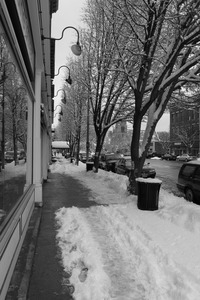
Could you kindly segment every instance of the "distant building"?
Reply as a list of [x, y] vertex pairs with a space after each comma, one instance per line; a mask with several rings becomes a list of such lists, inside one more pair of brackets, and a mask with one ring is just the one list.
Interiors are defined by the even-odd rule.
[[174, 107], [170, 109], [170, 134], [171, 148], [171, 152], [177, 155], [183, 154], [184, 153], [188, 153], [192, 155], [196, 155], [200, 152], [199, 147], [200, 142], [199, 138], [200, 134], [199, 127], [200, 126], [199, 121], [199, 108], [191, 109], [185, 108], [185, 109]]

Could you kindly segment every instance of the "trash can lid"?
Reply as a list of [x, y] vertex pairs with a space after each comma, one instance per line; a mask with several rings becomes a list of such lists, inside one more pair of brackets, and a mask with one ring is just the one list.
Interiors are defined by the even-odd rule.
[[160, 183], [161, 185], [162, 181], [156, 178], [145, 178], [139, 177], [135, 179], [137, 180], [136, 181], [140, 182], [149, 183]]

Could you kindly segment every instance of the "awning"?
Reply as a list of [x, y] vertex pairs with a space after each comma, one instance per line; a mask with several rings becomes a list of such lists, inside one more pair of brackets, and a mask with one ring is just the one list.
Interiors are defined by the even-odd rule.
[[68, 149], [69, 147], [69, 145], [67, 141], [53, 141], [52, 144], [52, 149]]

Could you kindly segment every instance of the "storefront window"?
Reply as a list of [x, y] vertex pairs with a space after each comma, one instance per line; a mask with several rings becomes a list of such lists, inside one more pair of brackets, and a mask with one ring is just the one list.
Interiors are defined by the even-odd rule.
[[8, 43], [2, 33], [0, 36], [0, 225], [8, 214], [16, 205], [20, 200], [27, 186], [26, 181], [26, 169], [27, 139], [28, 109], [28, 103], [29, 99], [27, 90], [19, 71], [19, 69], [12, 53], [10, 53]]

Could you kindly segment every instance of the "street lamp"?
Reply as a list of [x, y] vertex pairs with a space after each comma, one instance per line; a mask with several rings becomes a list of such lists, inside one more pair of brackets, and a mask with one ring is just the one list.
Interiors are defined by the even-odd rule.
[[42, 40], [46, 39], [55, 40], [53, 41], [57, 40], [61, 40], [63, 38], [64, 32], [66, 29], [70, 29], [70, 28], [75, 30], [77, 33], [77, 43], [71, 46], [71, 49], [74, 55], [79, 56], [81, 55], [82, 51], [79, 41], [79, 32], [75, 27], [71, 26], [68, 26], [64, 28], [62, 32], [61, 37], [59, 38], [44, 37], [44, 35], [41, 36]]
[[54, 108], [54, 113], [57, 109], [57, 107], [60, 107], [59, 111], [54, 115], [54, 119], [58, 113], [58, 120], [60, 123], [62, 118], [61, 117], [63, 116], [63, 112], [62, 107], [61, 105], [56, 105], [55, 110]]
[[[59, 67], [58, 72], [58, 73], [54, 75], [54, 77], [59, 75], [60, 69], [64, 67], [68, 69], [69, 70], [69, 74], [67, 79], [64, 80], [71, 85], [72, 84], [72, 80], [70, 76], [70, 70], [67, 66], [63, 65]], [[51, 74], [45, 74], [45, 76], [51, 76]]]
[[2, 134], [1, 147], [1, 151], [2, 169], [4, 169], [5, 165], [5, 89], [4, 85], [5, 81], [8, 77], [8, 75], [6, 75], [6, 65], [7, 67], [10, 63], [14, 68], [14, 71], [16, 71], [16, 67], [14, 63], [10, 62], [8, 62], [3, 65], [3, 69], [2, 76], [0, 80], [0, 84], [2, 84], [2, 104], [1, 102], [2, 110]]
[[58, 92], [61, 91], [63, 91], [64, 95], [64, 98], [63, 98], [60, 100], [64, 103], [62, 104], [66, 104], [66, 99], [65, 90], [63, 89], [59, 89], [54, 97], [54, 98], [58, 96]]
[[56, 113], [54, 116], [55, 119], [56, 115], [58, 115], [58, 120], [60, 123], [62, 119], [60, 113]]

